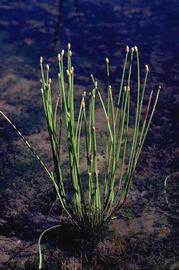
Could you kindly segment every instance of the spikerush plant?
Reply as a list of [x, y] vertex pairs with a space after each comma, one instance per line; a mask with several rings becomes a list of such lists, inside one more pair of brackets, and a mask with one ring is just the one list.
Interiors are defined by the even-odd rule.
[[[72, 223], [81, 230], [88, 231], [96, 231], [104, 224], [108, 223], [111, 219], [122, 207], [126, 200], [137, 163], [155, 111], [160, 91], [160, 86], [153, 99], [153, 89], [150, 93], [147, 104], [144, 109], [144, 101], [146, 85], [149, 73], [149, 69], [147, 65], [145, 67], [145, 76], [142, 84], [138, 48], [135, 46], [130, 49], [127, 45], [117, 100], [114, 100], [114, 95], [110, 82], [110, 72], [109, 59], [106, 59], [107, 89], [107, 101], [103, 98], [97, 82], [92, 74], [91, 76], [93, 87], [89, 93], [83, 92], [77, 117], [75, 117], [74, 93], [74, 69], [71, 62], [72, 53], [70, 44], [67, 45], [67, 68], [64, 67], [64, 49], [58, 56], [58, 64], [59, 68], [58, 79], [58, 96], [54, 104], [53, 100], [51, 87], [52, 81], [49, 75], [49, 65], [44, 66], [42, 56], [40, 59], [41, 81], [41, 93], [51, 146], [54, 168], [54, 172], [51, 172], [32, 147], [4, 113], [0, 112], [8, 121], [18, 133], [35, 156], [40, 162], [53, 184], [60, 205]], [[105, 138], [106, 138], [104, 149], [105, 155], [105, 168], [104, 173], [99, 174], [99, 163], [97, 157], [98, 149], [96, 124], [96, 105], [97, 99], [101, 106], [105, 120], [106, 126]], [[69, 192], [65, 189], [65, 180], [62, 169], [63, 163], [61, 152], [62, 136], [62, 125], [63, 121], [65, 126], [67, 149], [69, 158], [68, 163], [70, 171], [70, 179], [72, 187], [72, 196], [69, 196]], [[136, 91], [135, 111], [133, 116], [134, 120], [132, 136], [130, 133], [132, 113], [131, 108], [131, 91]], [[86, 183], [80, 170], [80, 155], [86, 160], [87, 168], [87, 189]], [[131, 89], [131, 78], [134, 60], [135, 60], [137, 68], [136, 74], [137, 82], [137, 90]], [[85, 138], [85, 151], [81, 153], [82, 131]]]

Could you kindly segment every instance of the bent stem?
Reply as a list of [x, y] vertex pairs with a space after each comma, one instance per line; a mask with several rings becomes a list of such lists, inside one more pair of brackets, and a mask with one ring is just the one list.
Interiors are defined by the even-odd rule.
[[42, 253], [41, 242], [44, 235], [48, 232], [54, 229], [61, 227], [61, 225], [55, 225], [53, 226], [48, 228], [42, 232], [39, 238], [38, 243], [39, 258], [39, 264], [38, 268], [39, 270], [42, 269]]

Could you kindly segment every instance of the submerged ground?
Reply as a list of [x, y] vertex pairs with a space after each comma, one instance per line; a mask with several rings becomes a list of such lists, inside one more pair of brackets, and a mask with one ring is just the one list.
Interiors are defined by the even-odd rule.
[[[117, 220], [113, 220], [110, 226], [109, 232], [99, 243], [97, 248], [83, 257], [76, 245], [73, 231], [71, 238], [63, 241], [60, 233], [60, 248], [51, 240], [56, 239], [56, 234], [47, 239], [45, 249], [46, 269], [79, 269], [83, 265], [82, 269], [161, 269], [179, 269], [179, 229], [178, 208], [179, 178], [175, 177], [169, 181], [168, 191], [172, 203], [172, 211], [169, 210], [164, 199], [163, 187], [166, 176], [178, 171], [179, 155], [179, 146], [178, 142], [179, 130], [179, 34], [178, 28], [179, 18], [179, 4], [178, 0], [142, 1], [133, 0], [123, 1], [112, 0], [108, 1], [103, 0], [45, 1], [36, 0], [28, 1], [7, 1], [3, 0], [0, 4], [0, 61], [0, 109], [7, 113], [16, 125], [51, 165], [51, 158], [48, 139], [43, 114], [39, 82], [39, 56], [44, 55], [47, 62], [53, 67], [52, 78], [56, 75], [56, 54], [70, 41], [73, 47], [77, 101], [82, 90], [91, 88], [90, 73], [94, 73], [100, 82], [105, 82], [105, 71], [104, 58], [109, 56], [111, 64], [111, 81], [117, 93], [117, 87], [120, 81], [121, 67], [125, 46], [138, 45], [141, 56], [141, 65], [149, 64], [151, 72], [148, 89], [155, 89], [158, 84], [162, 84], [162, 91], [156, 114], [137, 169], [133, 185], [127, 202]], [[42, 230], [59, 222], [59, 210], [56, 204], [51, 208], [55, 200], [52, 186], [38, 163], [33, 158], [10, 126], [1, 117], [0, 122], [0, 262], [0, 269], [36, 269], [37, 255], [37, 243], [39, 235]], [[100, 120], [99, 129], [104, 128]]]

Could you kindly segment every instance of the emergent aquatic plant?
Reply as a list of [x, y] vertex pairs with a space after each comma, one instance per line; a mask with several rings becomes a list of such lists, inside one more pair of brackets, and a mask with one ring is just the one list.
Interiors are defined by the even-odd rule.
[[[55, 172], [51, 172], [34, 150], [8, 118], [1, 111], [1, 113], [16, 130], [27, 145], [44, 168], [54, 186], [59, 203], [73, 224], [83, 230], [90, 230], [94, 231], [109, 221], [119, 210], [126, 200], [133, 175], [156, 107], [160, 91], [160, 86], [153, 101], [153, 91], [151, 91], [146, 105], [144, 107], [144, 99], [149, 70], [147, 64], [145, 67], [145, 77], [142, 84], [138, 49], [136, 46], [130, 49], [126, 46], [126, 52], [119, 89], [116, 102], [114, 96], [110, 82], [110, 71], [109, 60], [106, 58], [107, 88], [107, 99], [103, 98], [96, 81], [93, 75], [91, 75], [93, 85], [93, 89], [89, 93], [83, 92], [77, 117], [74, 102], [74, 69], [71, 62], [71, 47], [68, 43], [67, 60], [67, 66], [65, 70], [64, 65], [64, 49], [58, 56], [59, 73], [58, 74], [58, 96], [55, 102], [53, 102], [51, 86], [51, 80], [49, 76], [49, 66], [44, 67], [43, 58], [40, 58], [41, 80], [41, 90], [44, 109], [50, 140]], [[104, 152], [105, 162], [105, 168], [104, 172], [99, 172], [98, 147], [96, 125], [96, 107], [97, 101], [101, 106], [106, 124]], [[62, 168], [63, 165], [61, 152], [62, 142], [62, 123], [64, 122], [66, 138], [67, 140], [66, 145], [68, 153], [68, 163], [71, 177], [70, 178], [72, 189], [71, 193], [65, 189], [65, 181]], [[133, 63], [136, 58], [136, 90], [132, 90], [131, 79]], [[87, 171], [85, 177], [80, 170], [81, 155], [86, 161]], [[135, 110], [133, 114], [131, 107], [132, 101], [131, 96], [135, 96]], [[131, 123], [134, 123], [131, 132]], [[130, 95], [132, 91], [135, 95]], [[85, 147], [83, 143], [85, 140]]]

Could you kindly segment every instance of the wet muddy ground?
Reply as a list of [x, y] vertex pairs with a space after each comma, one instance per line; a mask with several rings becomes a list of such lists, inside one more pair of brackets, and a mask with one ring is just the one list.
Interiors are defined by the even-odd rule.
[[[52, 80], [56, 73], [56, 53], [71, 42], [74, 54], [73, 60], [75, 68], [76, 96], [77, 103], [82, 91], [91, 87], [90, 74], [94, 73], [101, 84], [105, 81], [105, 71], [104, 58], [109, 56], [111, 64], [111, 82], [116, 92], [120, 79], [121, 66], [123, 59], [124, 49], [126, 45], [139, 47], [141, 56], [141, 65], [149, 64], [151, 70], [148, 89], [156, 89], [158, 84], [162, 84], [162, 91], [156, 113], [138, 165], [132, 187], [127, 202], [117, 217], [111, 223], [107, 232], [103, 234], [97, 245], [93, 247], [90, 242], [87, 247], [80, 243], [78, 233], [67, 227], [58, 230], [44, 240], [43, 250], [46, 269], [121, 269], [132, 270], [179, 269], [179, 221], [178, 216], [179, 194], [179, 176], [169, 179], [168, 184], [168, 194], [172, 207], [168, 208], [164, 196], [164, 183], [166, 176], [178, 171], [179, 157], [179, 47], [179, 4], [178, 0], [144, 1], [131, 0], [125, 1], [86, 0], [52, 1], [9, 1], [3, 0], [0, 4], [0, 60], [0, 109], [6, 113], [52, 168], [51, 156], [41, 100], [39, 80], [39, 58], [42, 54], [52, 67]], [[59, 223], [61, 211], [55, 202], [56, 198], [51, 184], [39, 164], [31, 155], [17, 135], [11, 128], [6, 121], [1, 118], [0, 123], [0, 258], [0, 269], [37, 269], [38, 257], [37, 243], [39, 235], [44, 229]], [[99, 109], [99, 131], [103, 128], [101, 117]]]

